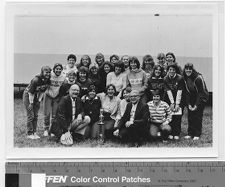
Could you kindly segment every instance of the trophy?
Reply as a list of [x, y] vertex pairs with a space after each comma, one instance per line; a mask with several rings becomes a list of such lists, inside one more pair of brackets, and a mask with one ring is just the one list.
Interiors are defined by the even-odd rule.
[[98, 124], [100, 128], [99, 129], [99, 138], [100, 144], [103, 144], [104, 143], [103, 128], [104, 123], [103, 120], [104, 120], [103, 109], [100, 109], [99, 121]]

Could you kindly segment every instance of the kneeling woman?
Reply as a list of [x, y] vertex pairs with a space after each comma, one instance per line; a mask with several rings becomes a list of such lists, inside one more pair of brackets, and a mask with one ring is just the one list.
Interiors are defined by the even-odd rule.
[[162, 92], [161, 94], [159, 90], [156, 90], [152, 92], [153, 98], [153, 100], [147, 103], [149, 107], [150, 117], [149, 121], [150, 125], [150, 136], [154, 138], [155, 137], [162, 137], [162, 141], [166, 141], [171, 130], [171, 128], [169, 124], [172, 120], [172, 112], [169, 106], [166, 102], [160, 100], [163, 94]]
[[188, 109], [188, 135], [185, 137], [186, 139], [193, 138], [193, 140], [198, 140], [202, 132], [202, 121], [204, 108], [209, 96], [209, 94], [204, 81], [202, 75], [196, 71], [191, 63], [187, 63], [184, 68], [184, 72], [183, 72], [185, 84], [186, 92], [186, 101]]
[[[114, 129], [114, 125], [118, 110], [119, 109], [120, 99], [115, 96], [116, 92], [116, 89], [114, 85], [113, 84], [109, 84], [106, 88], [106, 93], [101, 93], [97, 95], [100, 97], [103, 111], [104, 118], [103, 123], [104, 123], [102, 131], [103, 131], [103, 137], [108, 138], [112, 137], [113, 129]], [[100, 129], [100, 125], [98, 125], [97, 123], [93, 125], [93, 138], [98, 138], [99, 136]]]

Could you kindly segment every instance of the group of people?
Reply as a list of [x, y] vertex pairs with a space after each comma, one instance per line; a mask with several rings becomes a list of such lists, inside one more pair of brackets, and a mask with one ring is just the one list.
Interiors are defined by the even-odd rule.
[[[181, 131], [181, 123], [184, 107], [186, 106], [188, 110], [188, 131], [185, 137], [187, 139], [199, 140], [202, 132], [202, 121], [204, 108], [209, 96], [205, 82], [201, 74], [196, 71], [192, 63], [186, 63], [183, 69], [179, 66], [173, 53], [170, 52], [166, 54], [160, 52], [157, 56], [157, 61], [156, 63], [151, 55], [145, 55], [141, 64], [137, 57], [132, 57], [125, 55], [120, 59], [118, 55], [112, 55], [107, 62], [103, 54], [98, 53], [95, 58], [95, 62], [91, 62], [91, 58], [87, 55], [82, 56], [78, 64], [75, 54], [68, 55], [67, 62], [65, 66], [57, 62], [52, 69], [48, 66], [42, 66], [40, 75], [35, 76], [25, 90], [23, 96], [23, 101], [26, 109], [27, 117], [27, 137], [31, 139], [39, 139], [40, 137], [37, 133], [38, 112], [40, 107], [40, 103], [43, 99], [44, 123], [44, 132], [43, 136], [56, 136], [61, 142], [65, 142], [65, 135], [69, 133], [74, 141], [87, 138], [97, 139], [101, 134], [106, 140], [116, 138], [134, 145], [139, 145], [146, 140], [156, 140], [160, 139], [165, 142], [169, 140], [179, 140]], [[101, 124], [99, 122], [99, 116], [103, 116]]]

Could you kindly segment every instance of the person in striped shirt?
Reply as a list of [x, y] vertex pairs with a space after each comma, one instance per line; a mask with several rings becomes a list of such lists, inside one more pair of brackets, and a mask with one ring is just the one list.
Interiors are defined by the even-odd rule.
[[161, 100], [162, 94], [160, 91], [161, 90], [154, 90], [152, 93], [153, 96], [153, 100], [147, 103], [149, 108], [150, 116], [149, 122], [150, 124], [150, 136], [154, 138], [158, 136], [159, 137], [161, 137], [163, 141], [167, 141], [171, 128], [169, 124], [172, 120], [172, 112], [168, 104], [165, 102]]

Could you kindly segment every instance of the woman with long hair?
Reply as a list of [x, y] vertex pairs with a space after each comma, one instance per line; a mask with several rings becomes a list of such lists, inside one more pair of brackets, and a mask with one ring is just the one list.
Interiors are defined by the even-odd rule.
[[80, 60], [80, 64], [78, 64], [78, 71], [79, 69], [79, 68], [83, 66], [88, 68], [88, 70], [91, 63], [91, 59], [89, 55], [83, 55]]
[[89, 68], [89, 77], [93, 83], [95, 87], [97, 93], [100, 93], [101, 81], [100, 77], [99, 72], [98, 73], [99, 68], [97, 63], [92, 63]]
[[198, 140], [201, 135], [202, 131], [202, 125], [203, 113], [205, 106], [206, 103], [208, 99], [209, 95], [205, 82], [202, 75], [194, 69], [194, 67], [192, 63], [189, 63], [185, 64], [183, 73], [184, 77], [185, 87], [186, 93], [185, 91], [186, 97], [186, 102], [188, 110], [188, 134], [189, 135], [185, 136], [186, 139], [193, 138], [193, 140]]
[[132, 90], [138, 90], [140, 94], [141, 98], [141, 101], [146, 104], [147, 102], [147, 96], [145, 92], [145, 91], [147, 88], [147, 78], [146, 74], [140, 67], [140, 63], [137, 57], [132, 57], [129, 64], [130, 70], [126, 77], [127, 77], [127, 86], [130, 86]]
[[175, 54], [171, 52], [168, 52], [166, 55], [166, 66], [168, 66], [174, 64], [178, 67], [177, 68], [176, 73], [182, 75], [182, 69], [178, 64], [176, 60]]
[[148, 80], [148, 87], [147, 89], [148, 101], [151, 101], [152, 99], [152, 92], [156, 90], [160, 90], [158, 91], [162, 94], [161, 96], [161, 100], [165, 99], [164, 98], [164, 88], [165, 90], [164, 81], [163, 75], [164, 73], [164, 68], [160, 65], [155, 65], [153, 69], [153, 73], [151, 77]]
[[[104, 119], [103, 122], [104, 123], [103, 128], [103, 137], [107, 138], [111, 138], [113, 134], [114, 125], [118, 111], [120, 102], [120, 99], [115, 95], [116, 91], [116, 89], [114, 85], [113, 84], [109, 84], [106, 88], [106, 93], [99, 93], [98, 96], [99, 96], [101, 101]], [[94, 124], [93, 129], [93, 138], [97, 138], [99, 137], [100, 129], [100, 125], [96, 124]]]
[[50, 85], [51, 81], [50, 82], [51, 72], [51, 68], [48, 66], [43, 66], [41, 69], [41, 73], [33, 78], [30, 83], [24, 91], [23, 96], [23, 102], [26, 109], [27, 117], [27, 138], [32, 139], [36, 139], [41, 138], [37, 135], [36, 130], [37, 128], [38, 114], [40, 107], [40, 103], [46, 90]]
[[107, 78], [106, 85], [113, 84], [116, 88], [116, 95], [121, 95], [121, 91], [126, 87], [126, 74], [124, 74], [125, 69], [124, 64], [120, 61], [119, 61], [114, 64], [114, 71], [107, 74]]
[[155, 64], [152, 56], [150, 55], [145, 55], [143, 58], [142, 69], [145, 71], [147, 79], [148, 79], [152, 76], [153, 72], [153, 68]]
[[103, 54], [101, 53], [97, 53], [95, 57], [95, 62], [97, 63], [99, 68], [100, 68], [103, 63], [105, 62], [105, 58]]
[[113, 71], [113, 67], [111, 63], [109, 61], [105, 61], [99, 69], [98, 73], [99, 73], [100, 78], [101, 82], [99, 90], [100, 94], [102, 92], [106, 92], [105, 91], [106, 86], [107, 74]]
[[79, 83], [80, 89], [80, 94], [79, 96], [81, 97], [87, 94], [88, 93], [88, 89], [92, 84], [93, 86], [93, 82], [92, 82], [90, 78], [89, 80], [89, 69], [86, 67], [82, 66], [81, 68], [80, 66], [77, 76], [77, 82]]

